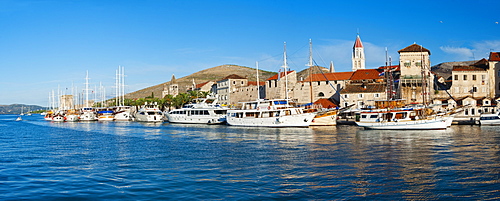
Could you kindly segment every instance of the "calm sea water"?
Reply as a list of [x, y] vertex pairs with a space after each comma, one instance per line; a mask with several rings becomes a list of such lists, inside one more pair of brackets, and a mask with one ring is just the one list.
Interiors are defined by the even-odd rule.
[[16, 122], [14, 115], [0, 115], [0, 200], [252, 200], [496, 200], [500, 199], [500, 127], [456, 126], [444, 131], [371, 131], [352, 126], [343, 126], [324, 128], [294, 128], [288, 129], [266, 128], [243, 128], [218, 125], [147, 124], [135, 122], [54, 123], [45, 121], [38, 115], [24, 117], [24, 121]]

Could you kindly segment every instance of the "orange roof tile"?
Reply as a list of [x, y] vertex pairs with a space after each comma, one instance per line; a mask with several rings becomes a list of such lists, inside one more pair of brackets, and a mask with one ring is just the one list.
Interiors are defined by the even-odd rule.
[[355, 42], [354, 47], [355, 48], [363, 48], [363, 45], [360, 39], [359, 35], [358, 35]]
[[427, 49], [422, 47], [422, 46], [415, 44], [413, 44], [409, 46], [398, 51], [398, 53], [405, 52], [428, 52], [430, 56], [431, 55], [430, 51]]
[[328, 99], [324, 98], [321, 98], [314, 102], [314, 104], [318, 104], [322, 106], [324, 108], [333, 108], [337, 107], [337, 105]]
[[355, 71], [351, 77], [350, 80], [360, 80], [375, 79], [379, 79], [382, 77], [379, 75], [379, 71], [376, 69], [360, 69], [356, 71]]
[[304, 82], [315, 81], [326, 81], [326, 80], [330, 81], [349, 80], [351, 77], [353, 73], [354, 72], [337, 72], [335, 73], [331, 73], [317, 74], [313, 74], [305, 79], [304, 78]]
[[[284, 72], [280, 72], [279, 75], [278, 73], [275, 75], [267, 79], [268, 80], [276, 80], [278, 79], [278, 75], [280, 76], [280, 79], [284, 77], [285, 73]], [[293, 72], [295, 71], [289, 71], [288, 70], [287, 75]]]
[[489, 61], [500, 61], [500, 52], [490, 52]]
[[[251, 86], [249, 85], [256, 86], [257, 86], [257, 81], [248, 81], [248, 85]], [[265, 82], [259, 82], [259, 86], [261, 86], [265, 85]]]

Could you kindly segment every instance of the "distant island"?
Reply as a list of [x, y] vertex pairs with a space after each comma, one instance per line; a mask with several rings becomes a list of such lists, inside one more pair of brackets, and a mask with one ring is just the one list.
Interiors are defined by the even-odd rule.
[[13, 104], [9, 105], [0, 105], [0, 114], [8, 114], [35, 113], [40, 113], [46, 109], [46, 108], [41, 106], [35, 105], [14, 104]]

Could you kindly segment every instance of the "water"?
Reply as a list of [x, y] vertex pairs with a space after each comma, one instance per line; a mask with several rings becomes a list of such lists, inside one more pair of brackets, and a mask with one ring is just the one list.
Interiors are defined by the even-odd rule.
[[24, 121], [15, 122], [15, 115], [0, 115], [0, 200], [252, 200], [487, 200], [500, 200], [500, 131], [497, 127], [455, 126], [445, 131], [367, 131], [354, 126], [343, 126], [313, 129], [305, 128], [280, 129], [276, 128], [242, 128], [217, 125], [147, 124], [135, 122], [54, 123], [45, 121], [41, 116], [25, 116]]

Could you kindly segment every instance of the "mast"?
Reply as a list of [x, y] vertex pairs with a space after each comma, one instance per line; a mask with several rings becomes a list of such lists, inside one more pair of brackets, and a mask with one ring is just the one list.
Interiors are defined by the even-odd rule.
[[285, 84], [285, 99], [288, 99], [288, 84], [287, 69], [288, 65], [287, 67], [287, 61], [286, 46], [286, 42], [284, 42], [284, 63], [283, 68], [284, 68]]
[[86, 73], [86, 77], [85, 79], [86, 81], [85, 86], [86, 84], [85, 93], [85, 107], [88, 107], [88, 94], [89, 96], [88, 92], [89, 88], [88, 87], [89, 82], [88, 84], [89, 77], [88, 79], [88, 70]]
[[256, 63], [256, 72], [257, 88], [257, 100], [261, 99], [260, 98], [260, 90], [259, 75], [259, 69], [258, 60]]
[[309, 79], [310, 95], [310, 102], [313, 103], [313, 95], [312, 78], [312, 70], [313, 64], [312, 47], [312, 39], [310, 39], [309, 42], [309, 61], [308, 65], [309, 69]]
[[125, 92], [124, 93], [125, 85], [124, 79], [125, 75], [124, 72], [124, 68], [122, 65], [121, 70], [121, 83], [122, 81], [121, 86], [121, 102], [120, 106], [124, 106]]

